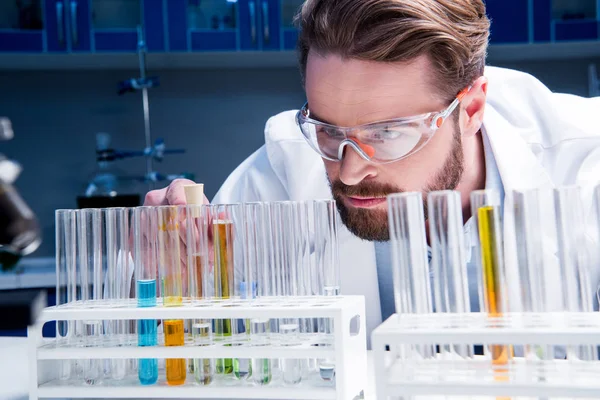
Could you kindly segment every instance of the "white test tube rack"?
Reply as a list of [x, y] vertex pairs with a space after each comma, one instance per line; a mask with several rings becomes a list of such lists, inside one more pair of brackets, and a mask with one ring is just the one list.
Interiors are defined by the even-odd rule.
[[502, 344], [520, 346], [530, 345], [563, 347], [587, 345], [600, 346], [600, 312], [572, 313], [507, 314], [502, 317], [492, 318], [483, 313], [453, 314], [427, 314], [393, 315], [372, 332], [377, 400], [392, 398], [434, 399], [438, 396], [459, 396], [455, 398], [494, 399], [500, 397], [555, 398], [597, 398], [600, 394], [600, 362], [560, 359], [532, 362], [517, 354], [501, 373], [491, 368], [490, 357], [476, 355], [469, 359], [462, 359], [435, 354], [435, 358], [427, 359], [403, 358], [399, 356], [411, 346], [452, 344], [457, 345], [497, 345]]
[[[325, 297], [285, 298], [284, 302], [266, 298], [250, 302], [245, 300], [226, 300], [197, 306], [184, 303], [182, 307], [157, 307], [137, 308], [133, 299], [129, 306], [115, 307], [97, 305], [92, 308], [83, 306], [80, 302], [45, 308], [36, 324], [28, 328], [30, 375], [30, 400], [49, 398], [138, 398], [269, 399], [323, 399], [350, 400], [359, 398], [367, 386], [367, 363], [365, 313], [364, 296], [340, 296], [335, 298]], [[206, 346], [187, 345], [178, 347], [164, 347], [159, 337], [159, 346], [149, 347], [128, 346], [116, 347], [67, 347], [58, 342], [59, 338], [42, 338], [42, 325], [56, 321], [167, 319], [230, 319], [265, 318], [332, 318], [334, 328], [331, 346], [317, 346], [320, 341], [319, 334], [305, 334], [298, 346], [279, 346], [275, 344], [253, 347], [249, 345], [225, 346], [224, 342]], [[193, 374], [188, 372], [186, 384], [178, 386], [169, 386], [165, 380], [164, 370], [159, 372], [159, 378], [156, 384], [145, 386], [140, 384], [136, 375], [126, 380], [102, 382], [98, 385], [87, 385], [82, 378], [75, 381], [61, 381], [58, 376], [59, 364], [65, 360], [87, 359], [196, 358], [268, 358], [331, 359], [335, 361], [336, 371], [335, 384], [318, 386], [301, 383], [293, 386], [276, 385], [255, 386], [250, 382], [240, 385], [235, 384], [221, 385], [215, 382], [206, 386], [195, 384]]]

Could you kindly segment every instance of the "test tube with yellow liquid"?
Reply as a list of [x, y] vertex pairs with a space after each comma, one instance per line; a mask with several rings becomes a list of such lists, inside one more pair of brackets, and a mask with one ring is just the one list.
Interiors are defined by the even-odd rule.
[[[501, 236], [502, 232], [500, 216], [500, 200], [498, 192], [494, 190], [479, 190], [471, 193], [471, 199], [472, 215], [478, 235], [478, 239], [475, 251], [480, 262], [478, 287], [480, 298], [480, 311], [487, 313], [489, 317], [497, 321], [508, 311], [508, 302], [506, 276], [504, 265], [503, 249]], [[503, 380], [509, 378], [506, 374], [508, 365], [513, 355], [513, 348], [509, 345], [490, 345], [489, 349], [494, 370], [499, 373], [495, 375], [496, 380]]]
[[[161, 294], [164, 307], [178, 307], [183, 305], [183, 273], [181, 253], [181, 237], [185, 237], [185, 230], [182, 223], [185, 219], [185, 206], [159, 206], [158, 211], [158, 251], [159, 271], [161, 275]], [[163, 320], [163, 326], [165, 346], [183, 346], [185, 341], [184, 330], [184, 322], [181, 318], [171, 320]], [[168, 385], [182, 385], [186, 379], [186, 359], [166, 359], [166, 376]]]

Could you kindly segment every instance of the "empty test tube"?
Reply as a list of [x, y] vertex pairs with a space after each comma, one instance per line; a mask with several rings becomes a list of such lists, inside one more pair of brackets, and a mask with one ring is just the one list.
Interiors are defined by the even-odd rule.
[[[294, 250], [297, 232], [294, 226], [294, 212], [295, 202], [276, 202], [271, 205], [270, 210], [273, 262], [274, 293], [283, 302], [293, 300], [292, 298], [297, 291], [297, 276], [298, 266], [296, 262], [296, 255]], [[300, 318], [279, 318], [277, 325], [277, 331], [281, 346], [294, 346], [299, 344]], [[300, 383], [302, 379], [302, 368], [303, 360], [294, 358], [280, 358], [280, 363], [283, 382], [288, 385], [294, 385]]]
[[[112, 307], [121, 307], [125, 305], [129, 295], [129, 283], [128, 279], [129, 257], [130, 253], [129, 244], [129, 208], [108, 208], [103, 211], [106, 229], [107, 265], [107, 280], [106, 284], [108, 300]], [[116, 346], [123, 346], [127, 344], [129, 332], [129, 323], [125, 320], [113, 320], [108, 323], [108, 333], [111, 340]], [[124, 379], [127, 372], [128, 359], [110, 359], [111, 377], [116, 380]]]
[[[241, 292], [242, 297], [254, 300], [255, 299], [270, 295], [270, 282], [269, 278], [267, 238], [268, 208], [263, 202], [244, 203], [244, 235], [246, 245], [244, 251], [244, 280]], [[264, 346], [269, 344], [270, 318], [251, 318], [247, 323], [246, 329], [250, 335], [250, 346]], [[255, 385], [268, 385], [272, 379], [272, 360], [267, 358], [252, 358], [250, 362], [251, 379]]]
[[[502, 233], [500, 215], [501, 211], [499, 193], [493, 190], [479, 190], [471, 193], [471, 199], [472, 215], [478, 235], [478, 241], [476, 241], [476, 254], [479, 267], [478, 286], [480, 296], [480, 310], [487, 313], [491, 318], [501, 318], [508, 310], [508, 302], [506, 276], [504, 265]], [[492, 345], [490, 349], [493, 366], [505, 366], [512, 357], [512, 346]]]
[[[104, 298], [104, 285], [106, 266], [106, 259], [105, 246], [106, 242], [105, 219], [101, 209], [83, 209], [78, 211], [79, 263], [82, 274], [82, 283], [85, 289], [81, 291], [85, 301], [91, 308], [100, 304], [106, 304]], [[100, 320], [84, 320], [82, 326], [84, 346], [89, 347], [100, 346], [103, 332], [103, 326]], [[87, 384], [93, 385], [99, 383], [103, 373], [104, 360], [98, 359], [85, 359], [83, 363], [83, 369], [84, 379]]]
[[[137, 207], [134, 211], [133, 222], [134, 244], [134, 251], [133, 255], [135, 267], [137, 307], [155, 307], [157, 303], [157, 271], [158, 267], [157, 256], [157, 248], [158, 222], [156, 208], [152, 207]], [[158, 346], [157, 326], [158, 322], [156, 319], [141, 319], [137, 321], [138, 341], [138, 346]], [[138, 377], [141, 384], [148, 385], [156, 383], [158, 376], [158, 359], [139, 359]]]
[[[470, 309], [465, 253], [462, 212], [460, 194], [456, 191], [435, 191], [428, 194], [429, 230], [432, 253], [433, 285], [435, 313], [469, 313]], [[462, 357], [473, 357], [473, 348], [469, 345], [442, 346], [442, 353], [453, 352]]]
[[[578, 186], [568, 186], [554, 189], [554, 195], [556, 215], [556, 224], [558, 243], [558, 250], [563, 288], [563, 301], [564, 309], [569, 312], [593, 312], [593, 289], [591, 279], [591, 261], [589, 251], [587, 247], [586, 228], [584, 216], [581, 191]], [[588, 361], [597, 360], [598, 356], [595, 347], [590, 345], [582, 346], [568, 348], [568, 358]]]
[[[421, 192], [395, 194], [388, 196], [388, 216], [390, 231], [390, 240], [392, 259], [394, 295], [396, 312], [400, 314], [429, 314], [433, 312], [431, 288], [427, 251], [423, 202]], [[435, 351], [433, 345], [419, 345], [412, 348], [415, 353], [410, 354], [422, 359], [434, 357]]]
[[[56, 210], [55, 215], [56, 252], [57, 278], [56, 289], [57, 305], [68, 306], [73, 300], [74, 290], [73, 273], [75, 270], [77, 261], [76, 244], [77, 229], [76, 212], [73, 210]], [[75, 331], [75, 324], [71, 321], [56, 321], [57, 345], [71, 345], [76, 338]], [[61, 380], [66, 380], [71, 378], [75, 360], [64, 360], [60, 362], [58, 374]]]
[[[521, 305], [523, 313], [538, 313], [554, 311], [550, 307], [550, 301], [549, 297], [557, 295], [551, 286], [551, 282], [556, 279], [557, 275], [550, 267], [550, 263], [544, 264], [544, 254], [550, 254], [554, 257], [550, 249], [545, 248], [542, 238], [544, 230], [542, 222], [542, 209], [540, 189], [529, 189], [529, 190], [513, 192], [514, 221], [518, 265], [520, 282], [522, 288]], [[525, 357], [530, 360], [544, 361], [554, 359], [554, 350], [552, 346], [541, 346], [531, 345], [525, 347]]]
[[[336, 296], [340, 295], [340, 270], [338, 248], [339, 250], [338, 235], [338, 222], [337, 209], [334, 200], [316, 200], [313, 204], [315, 256], [316, 266], [317, 270], [322, 274], [322, 282], [323, 286], [321, 294], [325, 296]], [[320, 375], [323, 380], [328, 381], [333, 381], [335, 374], [335, 363], [329, 359], [323, 359], [318, 361]], [[329, 318], [320, 319], [319, 333], [324, 334], [324, 338], [325, 344], [330, 345], [333, 341], [334, 328], [333, 325], [333, 319]]]
[[[158, 214], [158, 254], [159, 270], [161, 277], [161, 294], [164, 307], [177, 307], [183, 305], [183, 284], [182, 280], [183, 272], [181, 262], [180, 235], [183, 228], [181, 223], [185, 217], [185, 208], [176, 206], [161, 206], [157, 208]], [[173, 320], [163, 320], [163, 327], [165, 342], [165, 346], [184, 346], [184, 322], [180, 319]], [[181, 385], [186, 381], [186, 359], [166, 359], [166, 367], [167, 383], [171, 385]]]

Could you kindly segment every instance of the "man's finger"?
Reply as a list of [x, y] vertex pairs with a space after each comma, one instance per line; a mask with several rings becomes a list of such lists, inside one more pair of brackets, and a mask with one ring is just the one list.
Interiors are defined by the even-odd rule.
[[145, 197], [143, 205], [146, 206], [153, 206], [168, 205], [166, 197], [168, 187], [163, 189], [153, 190], [147, 193]]
[[194, 182], [190, 180], [184, 179], [176, 179], [167, 187], [166, 196], [167, 203], [170, 205], [187, 205], [185, 193], [184, 186], [194, 184]]

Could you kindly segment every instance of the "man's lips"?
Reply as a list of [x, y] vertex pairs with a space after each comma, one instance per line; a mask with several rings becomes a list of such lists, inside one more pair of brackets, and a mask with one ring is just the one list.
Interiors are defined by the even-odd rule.
[[361, 208], [370, 208], [375, 207], [382, 204], [386, 202], [386, 197], [357, 197], [345, 196], [348, 203], [354, 207]]

